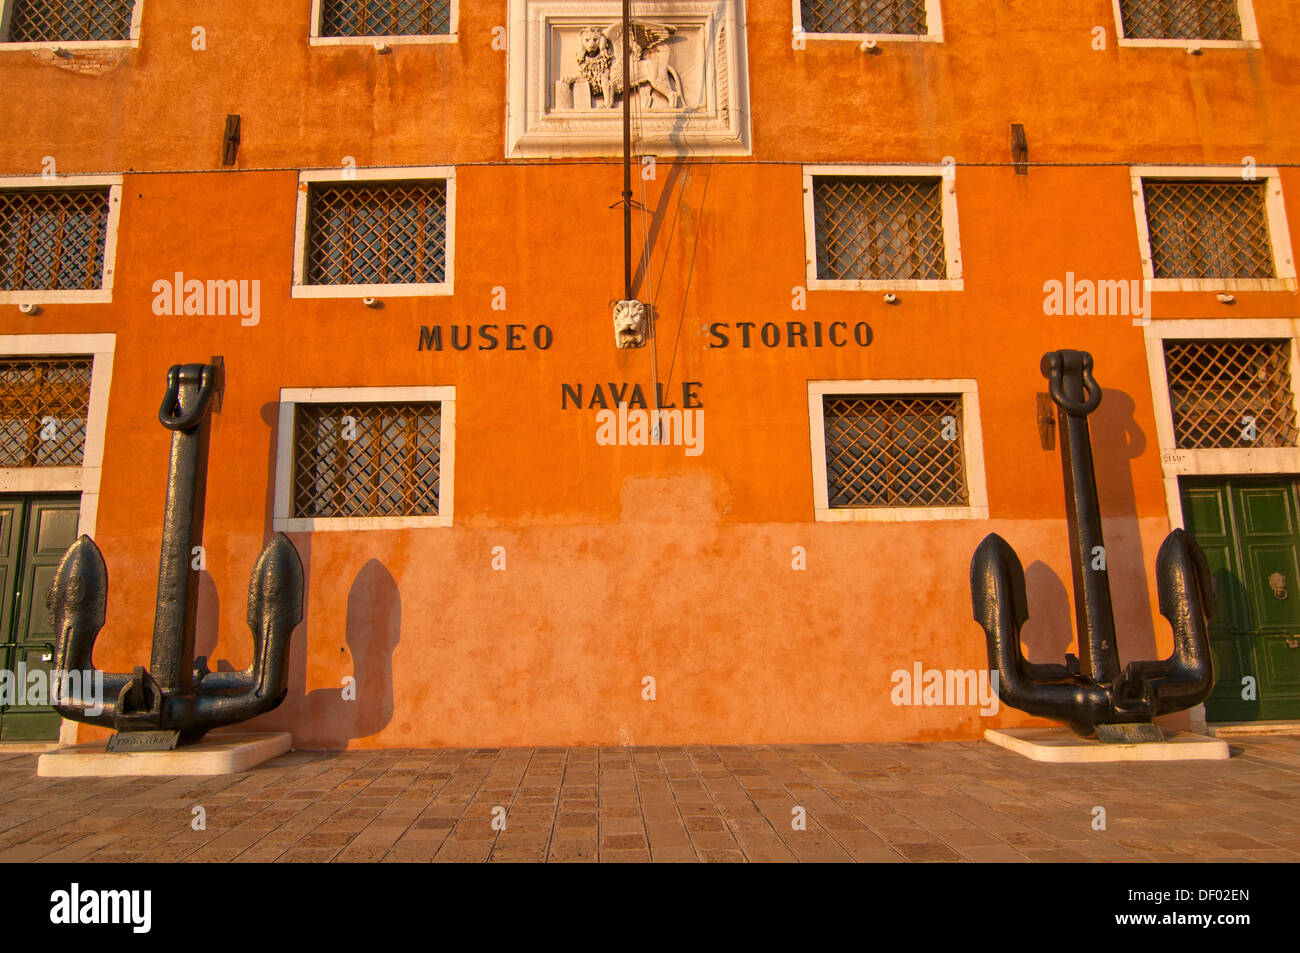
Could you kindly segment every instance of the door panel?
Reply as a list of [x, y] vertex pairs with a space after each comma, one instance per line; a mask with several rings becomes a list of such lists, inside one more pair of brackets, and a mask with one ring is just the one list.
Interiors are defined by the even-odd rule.
[[1291, 646], [1291, 642], [1299, 641], [1295, 635], [1290, 637], [1277, 635], [1264, 637], [1261, 653], [1263, 664], [1263, 674], [1269, 684], [1284, 692], [1300, 695], [1300, 665], [1296, 664], [1300, 649]]
[[[1190, 478], [1180, 481], [1185, 527], [1207, 553], [1219, 605], [1209, 627], [1217, 684], [1206, 706], [1209, 721], [1300, 718], [1300, 649], [1290, 645], [1300, 645], [1300, 488], [1295, 477], [1229, 478]], [[1243, 699], [1243, 678], [1253, 676], [1258, 697]]]
[[1244, 517], [1243, 532], [1250, 537], [1294, 537], [1293, 513], [1289, 504], [1290, 486], [1284, 485], [1264, 487], [1259, 486], [1236, 489], [1236, 495], [1240, 501], [1240, 511]]
[[1258, 702], [1241, 699], [1242, 678], [1254, 674], [1253, 637], [1250, 631], [1249, 608], [1245, 590], [1241, 584], [1228, 488], [1226, 484], [1182, 481], [1184, 526], [1202, 547], [1209, 563], [1216, 596], [1216, 611], [1208, 623], [1215, 680], [1214, 690], [1206, 703], [1209, 720], [1251, 720], [1258, 717]]
[[13, 671], [7, 651], [4, 647], [9, 643], [13, 617], [15, 588], [21, 572], [19, 560], [21, 546], [24, 503], [22, 499], [0, 498], [0, 601], [0, 664], [7, 670]]
[[[1255, 620], [1260, 628], [1279, 627], [1300, 633], [1300, 599], [1295, 590], [1296, 582], [1300, 575], [1297, 571], [1297, 556], [1294, 544], [1268, 542], [1261, 544], [1250, 543], [1245, 547], [1246, 563], [1250, 575], [1247, 581]], [[1281, 576], [1281, 591], [1275, 594], [1270, 581]]]
[[[28, 675], [37, 671], [45, 672], [46, 702], [50, 691], [49, 674], [53, 669], [55, 640], [46, 600], [58, 562], [76, 537], [79, 512], [79, 497], [47, 497], [5, 498], [0, 504], [14, 510], [14, 527], [8, 547], [10, 575], [15, 581], [6, 593], [7, 627], [3, 630], [9, 670], [17, 672], [20, 662]], [[8, 707], [0, 716], [0, 740], [52, 740], [58, 737], [60, 719], [52, 704], [41, 705], [17, 705]]]

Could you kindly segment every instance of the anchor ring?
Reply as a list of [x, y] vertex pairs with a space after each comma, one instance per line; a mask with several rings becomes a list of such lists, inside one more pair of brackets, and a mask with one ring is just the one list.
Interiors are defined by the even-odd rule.
[[[173, 365], [167, 373], [167, 389], [158, 414], [160, 423], [166, 428], [173, 431], [188, 430], [198, 425], [209, 410], [213, 394], [214, 370], [213, 365]], [[199, 377], [199, 386], [192, 406], [183, 406], [188, 402], [182, 394], [182, 376], [192, 379], [191, 375], [197, 368]]]
[[1101, 401], [1102, 393], [1092, 374], [1092, 356], [1086, 352], [1081, 352], [1078, 372], [1086, 393], [1085, 399], [1081, 402], [1071, 398], [1065, 393], [1064, 380], [1066, 358], [1063, 352], [1052, 352], [1044, 356], [1041, 369], [1044, 376], [1049, 379], [1049, 392], [1054, 402], [1065, 412], [1074, 416], [1086, 416], [1096, 410]]

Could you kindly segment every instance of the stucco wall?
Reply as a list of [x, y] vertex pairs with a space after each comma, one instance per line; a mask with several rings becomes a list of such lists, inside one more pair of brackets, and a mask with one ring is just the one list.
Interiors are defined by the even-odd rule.
[[[0, 308], [4, 333], [114, 332], [118, 335], [96, 538], [110, 569], [109, 618], [95, 660], [122, 671], [148, 659], [168, 440], [155, 415], [168, 365], [224, 356], [229, 384], [213, 427], [199, 633], [200, 652], [242, 668], [252, 654], [243, 611], [250, 565], [270, 528], [279, 388], [450, 384], [457, 393], [455, 526], [445, 529], [294, 535], [309, 575], [306, 620], [296, 633], [289, 700], [256, 725], [290, 728], [302, 746], [744, 742], [976, 738], [985, 726], [1030, 722], [1016, 711], [981, 720], [973, 710], [892, 706], [890, 675], [895, 669], [983, 667], [983, 633], [970, 617], [968, 558], [986, 532], [1002, 533], [1026, 563], [1032, 616], [1024, 636], [1032, 660], [1058, 659], [1073, 640], [1059, 455], [1040, 449], [1035, 411], [1041, 353], [1063, 346], [1091, 350], [1106, 397], [1092, 424], [1121, 651], [1126, 660], [1169, 652], [1168, 626], [1154, 617], [1153, 556], [1168, 526], [1141, 330], [1127, 317], [1045, 317], [1043, 282], [1062, 278], [1141, 279], [1128, 163], [1284, 163], [1296, 153], [1297, 62], [1284, 51], [1300, 33], [1300, 11], [1257, 2], [1263, 51], [1116, 50], [1110, 4], [944, 2], [944, 44], [893, 44], [877, 57], [819, 40], [791, 50], [789, 3], [750, 3], [749, 51], [755, 158], [659, 165], [634, 226], [634, 248], [653, 236], [649, 275], [637, 289], [656, 304], [660, 380], [704, 382], [705, 452], [690, 458], [677, 447], [599, 447], [593, 411], [561, 410], [561, 384], [651, 383], [650, 351], [614, 349], [608, 304], [622, 294], [620, 170], [614, 162], [507, 163], [503, 156], [505, 55], [490, 44], [506, 4], [461, 2], [459, 42], [393, 50], [307, 48], [307, 2], [228, 2], [199, 13], [171, 0], [145, 0], [142, 45], [107, 72], [73, 72], [32, 54], [0, 50], [0, 114], [0, 174], [32, 174], [52, 154], [60, 172], [125, 172], [113, 304], [50, 306], [36, 319]], [[991, 520], [888, 524], [814, 523], [806, 382], [842, 378], [976, 378]], [[374, 311], [353, 300], [290, 299], [297, 168], [337, 166], [349, 154], [361, 165], [457, 166], [456, 287], [452, 297], [390, 299]], [[936, 162], [955, 156], [965, 290], [903, 293], [894, 307], [875, 293], [811, 292], [806, 311], [792, 311], [792, 290], [806, 279], [801, 162]], [[261, 281], [261, 319], [155, 316], [152, 284], [179, 271], [189, 278]], [[869, 322], [871, 347], [708, 349], [710, 322]], [[555, 332], [549, 350], [418, 352], [421, 325], [543, 323]], [[1241, 293], [1230, 310], [1206, 293], [1157, 295], [1157, 317], [1300, 317], [1293, 293]], [[1006, 166], [1009, 122], [1025, 123], [1034, 168], [1023, 177]], [[220, 131], [229, 112], [244, 116], [237, 169], [220, 170]], [[1282, 171], [1290, 219], [1300, 221], [1300, 176]], [[1107, 27], [1109, 50], [1091, 50], [1091, 26]], [[342, 701], [340, 679], [357, 678], [358, 701]], [[192, 26], [206, 27], [208, 51], [191, 50]], [[807, 571], [791, 569], [792, 547], [807, 549]], [[644, 675], [657, 679], [656, 701], [641, 700]], [[505, 547], [507, 570], [492, 569], [492, 547]], [[496, 287], [506, 289], [506, 311], [491, 309]]]

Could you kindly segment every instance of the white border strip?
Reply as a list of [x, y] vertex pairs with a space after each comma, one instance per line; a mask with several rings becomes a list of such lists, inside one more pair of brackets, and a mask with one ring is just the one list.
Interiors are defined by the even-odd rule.
[[[1297, 291], [1297, 277], [1279, 172], [1276, 167], [1256, 167], [1253, 179], [1243, 178], [1244, 166], [1204, 166], [1194, 167], [1134, 166], [1129, 169], [1143, 275], [1150, 283], [1150, 290], [1156, 292], [1179, 291]], [[1227, 182], [1257, 181], [1265, 183], [1267, 225], [1276, 276], [1271, 278], [1155, 278], [1143, 183], [1145, 179], [1215, 179]]]
[[[806, 272], [806, 283], [809, 290], [885, 291], [959, 291], [964, 289], [954, 166], [928, 164], [903, 166], [885, 165], [807, 165], [803, 167], [803, 184]], [[865, 279], [861, 280], [825, 279], [818, 278], [813, 178], [818, 176], [893, 177], [933, 177], [940, 181], [945, 254], [945, 269], [947, 277], [943, 279]]]
[[[814, 514], [816, 522], [891, 522], [960, 519], [988, 519], [989, 511], [977, 382], [973, 379], [876, 380], [821, 380], [808, 382], [808, 401], [813, 483]], [[964, 462], [970, 503], [963, 507], [887, 507], [829, 508], [828, 496], [823, 398], [828, 395], [887, 394], [913, 394], [961, 396]]]
[[108, 214], [105, 229], [104, 261], [100, 288], [91, 290], [0, 290], [0, 304], [77, 304], [108, 303], [112, 301], [115, 276], [116, 250], [119, 228], [123, 177], [119, 175], [60, 175], [49, 178], [37, 176], [0, 176], [0, 189], [57, 190], [67, 188], [96, 187], [108, 186]]
[[[97, 334], [0, 335], [0, 356], [23, 357], [49, 355], [91, 355], [92, 371], [82, 467], [0, 469], [0, 493], [81, 493], [77, 535], [95, 536], [106, 435], [107, 414], [111, 385], [116, 335]], [[78, 722], [62, 719], [59, 740], [60, 745], [76, 744]]]
[[1237, 0], [1238, 12], [1242, 28], [1242, 40], [1201, 39], [1193, 38], [1126, 38], [1120, 0], [1112, 0], [1117, 42], [1120, 47], [1168, 48], [1188, 50], [1215, 49], [1257, 49], [1261, 47], [1252, 0]]
[[[456, 171], [453, 165], [403, 168], [393, 167], [358, 170], [341, 168], [306, 170], [300, 172], [296, 207], [291, 298], [337, 298], [446, 296], [454, 294]], [[446, 216], [445, 281], [438, 283], [352, 285], [313, 285], [304, 283], [306, 268], [306, 234], [311, 182], [347, 182], [359, 184], [404, 180], [446, 180]]]
[[[281, 388], [279, 402], [273, 518], [273, 529], [283, 532], [303, 532], [412, 529], [452, 526], [454, 510], [455, 428], [455, 386], [410, 386], [393, 387]], [[391, 403], [417, 401], [440, 402], [439, 469], [438, 515], [434, 516], [385, 517], [297, 518], [291, 516], [292, 486], [295, 455], [293, 445], [295, 406], [300, 403]]]
[[139, 48], [144, 0], [134, 0], [131, 23], [129, 27], [128, 38], [124, 40], [88, 40], [68, 41], [60, 40], [11, 42], [3, 38], [8, 37], [13, 5], [17, 0], [0, 0], [0, 51], [20, 51], [65, 49], [69, 51], [83, 51], [107, 49], [126, 49]]
[[943, 33], [940, 0], [925, 0], [927, 33], [923, 34], [881, 33], [812, 33], [803, 29], [801, 4], [800, 0], [792, 0], [793, 37], [814, 40], [842, 40], [860, 42], [868, 40], [879, 42], [943, 42]]
[[323, 17], [322, 0], [312, 0], [310, 27], [308, 41], [309, 46], [317, 47], [362, 46], [389, 46], [411, 44], [452, 43], [458, 41], [459, 11], [459, 0], [450, 0], [449, 34], [418, 34], [371, 36], [321, 36], [320, 31]]
[[1169, 339], [1251, 339], [1270, 338], [1292, 341], [1290, 367], [1294, 406], [1300, 418], [1300, 354], [1296, 343], [1300, 330], [1300, 319], [1194, 319], [1152, 321], [1143, 328], [1167, 511], [1171, 528], [1182, 528], [1184, 524], [1178, 480], [1180, 476], [1199, 476], [1300, 473], [1300, 448], [1177, 449], [1164, 355], [1164, 340]]

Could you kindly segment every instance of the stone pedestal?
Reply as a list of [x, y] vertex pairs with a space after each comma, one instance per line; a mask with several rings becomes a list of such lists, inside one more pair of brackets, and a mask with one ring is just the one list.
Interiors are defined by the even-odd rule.
[[555, 85], [555, 109], [561, 110], [573, 108], [573, 85], [562, 81], [557, 81]]
[[1269, 721], [1218, 723], [1207, 726], [1206, 733], [1218, 738], [1300, 734], [1300, 721], [1267, 720]]
[[985, 740], [1037, 761], [1060, 763], [1091, 763], [1135, 761], [1227, 760], [1230, 756], [1228, 743], [1217, 739], [1186, 732], [1164, 731], [1165, 741], [1132, 744], [1120, 743], [1107, 743], [1081, 738], [1068, 728], [1027, 728], [989, 729], [985, 730]]
[[196, 744], [169, 751], [107, 753], [104, 741], [63, 748], [43, 754], [38, 758], [38, 777], [199, 776], [219, 775], [244, 771], [291, 750], [292, 736], [287, 732], [268, 733], [213, 733]]

